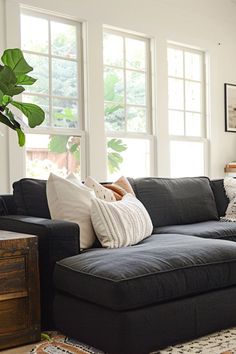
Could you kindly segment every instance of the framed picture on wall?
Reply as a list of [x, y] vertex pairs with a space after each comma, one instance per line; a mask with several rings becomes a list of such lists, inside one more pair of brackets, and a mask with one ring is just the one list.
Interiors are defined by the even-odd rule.
[[230, 132], [236, 132], [236, 86], [235, 84], [231, 84], [225, 83], [224, 86], [225, 106], [225, 131]]

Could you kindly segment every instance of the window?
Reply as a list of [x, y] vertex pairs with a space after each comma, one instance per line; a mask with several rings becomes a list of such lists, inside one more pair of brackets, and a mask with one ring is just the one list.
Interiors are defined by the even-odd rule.
[[200, 51], [173, 45], [168, 46], [168, 112], [169, 124], [170, 146], [170, 158], [171, 176], [174, 177], [203, 175], [207, 172], [205, 170], [206, 142], [206, 118], [205, 95], [205, 81], [204, 58], [204, 53]]
[[152, 127], [151, 112], [150, 65], [150, 46], [149, 39], [143, 37], [131, 35], [126, 33], [106, 29], [104, 32], [103, 43], [104, 75], [104, 101], [105, 123], [107, 138], [108, 164], [108, 179], [112, 180], [122, 173], [123, 174], [136, 177], [141, 176], [147, 176], [151, 174]]
[[81, 175], [81, 150], [83, 147], [83, 135], [82, 79], [81, 68], [82, 59], [81, 40], [81, 24], [73, 21], [24, 10], [21, 14], [21, 46], [27, 61], [34, 68], [33, 75], [39, 79], [33, 86], [28, 88], [23, 94], [25, 102], [31, 102], [40, 105], [46, 113], [46, 119], [42, 126], [28, 132], [26, 142], [26, 175], [30, 177], [47, 178], [49, 173], [52, 171], [64, 176], [69, 172], [74, 172]]

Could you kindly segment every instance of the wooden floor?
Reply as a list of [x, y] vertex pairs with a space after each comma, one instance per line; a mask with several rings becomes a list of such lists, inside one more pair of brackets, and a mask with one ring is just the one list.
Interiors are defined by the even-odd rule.
[[24, 346], [11, 349], [5, 350], [0, 351], [1, 354], [29, 354], [32, 349], [34, 348], [37, 343], [33, 344], [32, 344]]

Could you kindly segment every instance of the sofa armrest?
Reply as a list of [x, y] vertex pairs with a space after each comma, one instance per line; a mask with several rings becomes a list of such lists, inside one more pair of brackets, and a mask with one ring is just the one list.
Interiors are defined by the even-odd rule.
[[53, 271], [56, 262], [64, 258], [72, 256], [80, 253], [79, 242], [79, 226], [75, 223], [64, 221], [17, 215], [0, 216], [0, 230], [4, 230], [22, 233], [31, 234], [38, 236], [39, 265], [40, 275], [41, 297], [41, 305], [42, 327], [45, 329], [53, 328], [52, 315], [52, 304], [54, 292], [53, 285]]
[[32, 234], [38, 236], [39, 250], [44, 252], [43, 256], [48, 258], [50, 262], [55, 264], [55, 262], [62, 259], [79, 253], [79, 228], [78, 224], [66, 221], [56, 220], [18, 215], [0, 216], [0, 230], [4, 230], [23, 233]]

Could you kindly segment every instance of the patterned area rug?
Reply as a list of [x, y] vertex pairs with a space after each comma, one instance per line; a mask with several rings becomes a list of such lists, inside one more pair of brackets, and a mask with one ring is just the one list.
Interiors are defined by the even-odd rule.
[[[185, 354], [189, 353], [194, 354], [236, 354], [236, 328], [231, 328], [233, 329], [226, 330], [209, 335], [198, 339], [193, 341], [171, 347], [158, 351], [151, 353], [152, 354]], [[62, 335], [52, 332], [54, 333], [50, 333], [51, 340], [45, 340], [38, 344], [30, 353], [33, 354], [106, 354], [99, 350]]]

